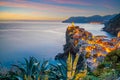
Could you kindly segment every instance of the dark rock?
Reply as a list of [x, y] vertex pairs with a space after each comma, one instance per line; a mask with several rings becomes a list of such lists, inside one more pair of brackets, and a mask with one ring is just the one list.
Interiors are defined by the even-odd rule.
[[114, 18], [110, 19], [110, 21], [106, 23], [105, 24], [105, 28], [104, 26], [103, 30], [108, 32], [112, 34], [117, 36], [117, 34], [120, 30], [120, 14], [116, 15]]

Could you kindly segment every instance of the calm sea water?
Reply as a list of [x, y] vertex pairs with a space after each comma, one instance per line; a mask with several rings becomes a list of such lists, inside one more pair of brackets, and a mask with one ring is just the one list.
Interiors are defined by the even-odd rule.
[[[70, 25], [69, 23], [53, 22], [26, 22], [15, 21], [11, 22], [0, 22], [0, 62], [3, 64], [7, 65], [13, 63], [18, 63], [16, 62], [25, 60], [22, 58], [28, 58], [29, 56], [33, 56], [41, 60], [42, 59], [53, 59], [58, 53], [62, 53], [63, 51], [63, 46], [65, 43], [65, 32], [68, 25]], [[103, 24], [75, 24], [91, 32], [95, 35], [106, 35], [110, 38], [113, 36], [101, 30], [104, 26]]]

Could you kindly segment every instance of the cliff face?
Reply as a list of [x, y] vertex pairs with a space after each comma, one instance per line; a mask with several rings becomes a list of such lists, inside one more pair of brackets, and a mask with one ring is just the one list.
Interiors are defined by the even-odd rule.
[[102, 29], [112, 34], [117, 36], [117, 34], [120, 30], [120, 14], [119, 14], [114, 17], [115, 18], [110, 19], [110, 21], [106, 23], [104, 28]]

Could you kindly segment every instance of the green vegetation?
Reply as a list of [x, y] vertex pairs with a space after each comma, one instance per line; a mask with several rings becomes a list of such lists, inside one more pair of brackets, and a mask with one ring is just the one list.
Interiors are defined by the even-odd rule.
[[16, 75], [12, 70], [11, 68], [10, 70], [1, 64], [0, 65], [0, 80], [18, 80], [16, 77]]
[[103, 62], [99, 64], [97, 68], [92, 72], [88, 72], [90, 73], [83, 79], [86, 80], [115, 80], [119, 78], [120, 78], [120, 50], [116, 50], [114, 51], [113, 51], [107, 54]]
[[40, 64], [40, 62], [38, 62], [36, 58], [32, 57], [30, 57], [28, 61], [25, 57], [25, 64], [17, 65], [12, 65], [16, 67], [20, 70], [20, 74], [17, 74], [19, 75], [15, 77], [20, 78], [26, 80], [40, 80], [42, 78], [43, 79], [47, 79], [48, 77], [47, 75], [46, 77], [48, 70], [47, 71], [48, 65], [48, 61], [44, 61], [44, 62]]
[[88, 71], [87, 67], [84, 67], [84, 70], [81, 70], [76, 67], [78, 67], [77, 63], [78, 65], [79, 54], [76, 54], [76, 56], [74, 59], [70, 53], [69, 53], [68, 57], [66, 61], [60, 60], [57, 61], [57, 64], [53, 64], [49, 63], [49, 61], [45, 60], [47, 61], [39, 62], [36, 58], [32, 57], [31, 57], [28, 59], [25, 58], [25, 63], [22, 63], [18, 65], [12, 65], [13, 67], [13, 69], [9, 70], [8, 69], [4, 67], [0, 67], [0, 80], [80, 80], [78, 79], [85, 80], [115, 80], [119, 78], [120, 74], [120, 50], [115, 50], [117, 51], [113, 51], [108, 54], [107, 55], [102, 63], [100, 63], [96, 69], [92, 71]]
[[76, 54], [76, 56], [74, 60], [73, 59], [71, 54], [69, 53], [68, 57], [66, 62], [65, 62], [61, 60], [58, 61], [60, 62], [56, 65], [50, 64], [51, 65], [51, 69], [49, 70], [52, 72], [50, 72], [53, 77], [53, 80], [77, 80], [86, 76], [87, 72], [87, 70], [83, 70], [83, 71], [77, 69], [77, 65], [79, 57], [79, 54]]
[[120, 73], [120, 50], [117, 50], [113, 51], [111, 53], [107, 54], [106, 59], [105, 57], [105, 61], [109, 62], [110, 64], [110, 68], [112, 68], [118, 70]]

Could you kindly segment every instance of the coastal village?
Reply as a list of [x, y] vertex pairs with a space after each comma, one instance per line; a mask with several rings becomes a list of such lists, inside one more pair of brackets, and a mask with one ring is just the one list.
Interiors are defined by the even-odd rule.
[[[120, 80], [120, 66], [119, 62], [120, 56], [120, 52], [119, 51], [115, 53], [118, 57], [115, 56], [114, 55], [112, 60], [110, 58], [111, 63], [109, 65], [108, 63], [102, 64], [108, 55], [108, 54], [112, 54], [109, 52], [120, 50], [120, 33], [119, 31], [117, 37], [112, 38], [110, 39], [106, 37], [108, 36], [100, 35], [94, 36], [93, 34], [87, 31], [83, 28], [78, 27], [80, 26], [75, 26], [73, 22], [72, 25], [68, 26], [66, 32], [66, 43], [64, 46], [64, 53], [56, 55], [54, 64], [47, 60], [42, 62], [40, 62], [34, 57], [30, 57], [29, 59], [25, 58], [25, 63], [17, 64], [13, 64], [11, 68], [9, 69], [0, 66], [0, 80]], [[111, 60], [115, 61], [116, 62], [111, 62], [113, 61]]]
[[[120, 49], [120, 33], [119, 31], [117, 37], [112, 38], [110, 39], [106, 37], [108, 36], [100, 35], [96, 36], [92, 35], [93, 34], [87, 31], [83, 28], [78, 27], [80, 26], [75, 26], [73, 22], [72, 25], [68, 26], [68, 27], [66, 31], [66, 44], [68, 44], [73, 45], [71, 46], [73, 47], [68, 49], [70, 50], [65, 49], [66, 52], [63, 54], [70, 52], [73, 54], [77, 54], [76, 53], [80, 54], [82, 53], [85, 57], [86, 60], [85, 60], [88, 67], [92, 70], [97, 67], [98, 63], [103, 61], [105, 56], [111, 52], [111, 51]], [[72, 49], [72, 52], [71, 50]]]

